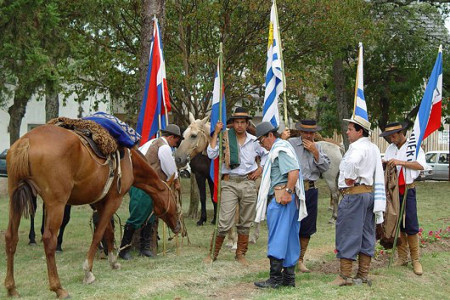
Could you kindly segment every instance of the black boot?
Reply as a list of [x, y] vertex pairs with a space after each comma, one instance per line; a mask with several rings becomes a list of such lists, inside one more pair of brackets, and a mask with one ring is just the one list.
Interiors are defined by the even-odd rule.
[[202, 210], [201, 215], [201, 216], [198, 222], [197, 220], [197, 226], [202, 226], [207, 220], [206, 209], [204, 213]]
[[150, 246], [151, 241], [152, 237], [152, 223], [148, 223], [142, 227], [140, 234], [140, 256], [153, 257], [155, 256], [153, 252], [151, 251]]
[[123, 238], [120, 247], [119, 257], [125, 260], [129, 260], [132, 258], [130, 252], [133, 235], [135, 231], [134, 227], [130, 224], [126, 224], [124, 230]]
[[282, 277], [282, 285], [285, 286], [291, 287], [295, 287], [295, 265], [290, 267], [285, 267], [283, 268]]
[[211, 222], [212, 225], [215, 225], [216, 223], [216, 217], [217, 207], [217, 203], [213, 201], [214, 213], [213, 220]]
[[277, 288], [281, 286], [283, 282], [282, 267], [283, 260], [281, 260], [271, 257], [269, 257], [270, 261], [270, 277], [268, 280], [260, 282], [256, 282], [254, 283], [256, 287], [263, 288]]

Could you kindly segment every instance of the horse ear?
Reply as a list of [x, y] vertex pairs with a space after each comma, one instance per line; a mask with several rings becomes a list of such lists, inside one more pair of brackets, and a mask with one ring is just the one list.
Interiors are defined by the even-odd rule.
[[201, 120], [201, 124], [204, 125], [208, 122], [209, 116], [206, 116], [205, 118]]
[[193, 114], [190, 112], [189, 113], [189, 119], [190, 123], [191, 123], [195, 122], [195, 118]]

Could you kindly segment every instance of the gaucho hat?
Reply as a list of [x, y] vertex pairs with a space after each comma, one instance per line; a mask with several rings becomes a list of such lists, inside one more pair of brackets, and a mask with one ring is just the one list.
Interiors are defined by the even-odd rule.
[[316, 120], [309, 119], [301, 120], [301, 121], [295, 125], [296, 129], [307, 132], [316, 132], [322, 129], [319, 125], [318, 127]]
[[382, 137], [388, 136], [394, 133], [399, 132], [405, 129], [406, 129], [406, 124], [403, 124], [399, 122], [393, 122], [388, 124], [387, 124], [385, 128], [385, 131], [380, 134], [379, 136]]
[[161, 132], [164, 133], [168, 133], [168, 134], [176, 136], [181, 138], [182, 140], [183, 138], [181, 134], [181, 132], [180, 127], [174, 124], [168, 124], [165, 129], [161, 129]]
[[244, 119], [249, 120], [253, 118], [248, 114], [248, 110], [245, 108], [241, 107], [237, 107], [232, 115], [227, 121], [227, 123], [231, 123], [234, 119]]

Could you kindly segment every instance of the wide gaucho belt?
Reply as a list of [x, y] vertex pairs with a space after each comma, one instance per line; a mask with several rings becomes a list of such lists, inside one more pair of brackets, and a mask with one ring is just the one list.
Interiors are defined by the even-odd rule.
[[339, 189], [340, 193], [344, 196], [346, 195], [359, 194], [373, 192], [373, 186], [367, 185], [358, 185], [353, 187], [343, 188]]
[[305, 180], [303, 181], [304, 185], [304, 190], [307, 191], [310, 189], [315, 189], [315, 182], [313, 181]]

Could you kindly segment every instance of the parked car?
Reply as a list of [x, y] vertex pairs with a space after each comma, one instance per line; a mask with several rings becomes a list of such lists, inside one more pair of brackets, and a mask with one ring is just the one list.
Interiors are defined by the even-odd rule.
[[6, 156], [8, 149], [5, 149], [0, 155], [0, 177], [7, 177], [6, 160]]
[[425, 175], [425, 179], [438, 180], [449, 180], [449, 165], [450, 155], [448, 151], [430, 151], [425, 154], [426, 162], [431, 168], [431, 172]]

